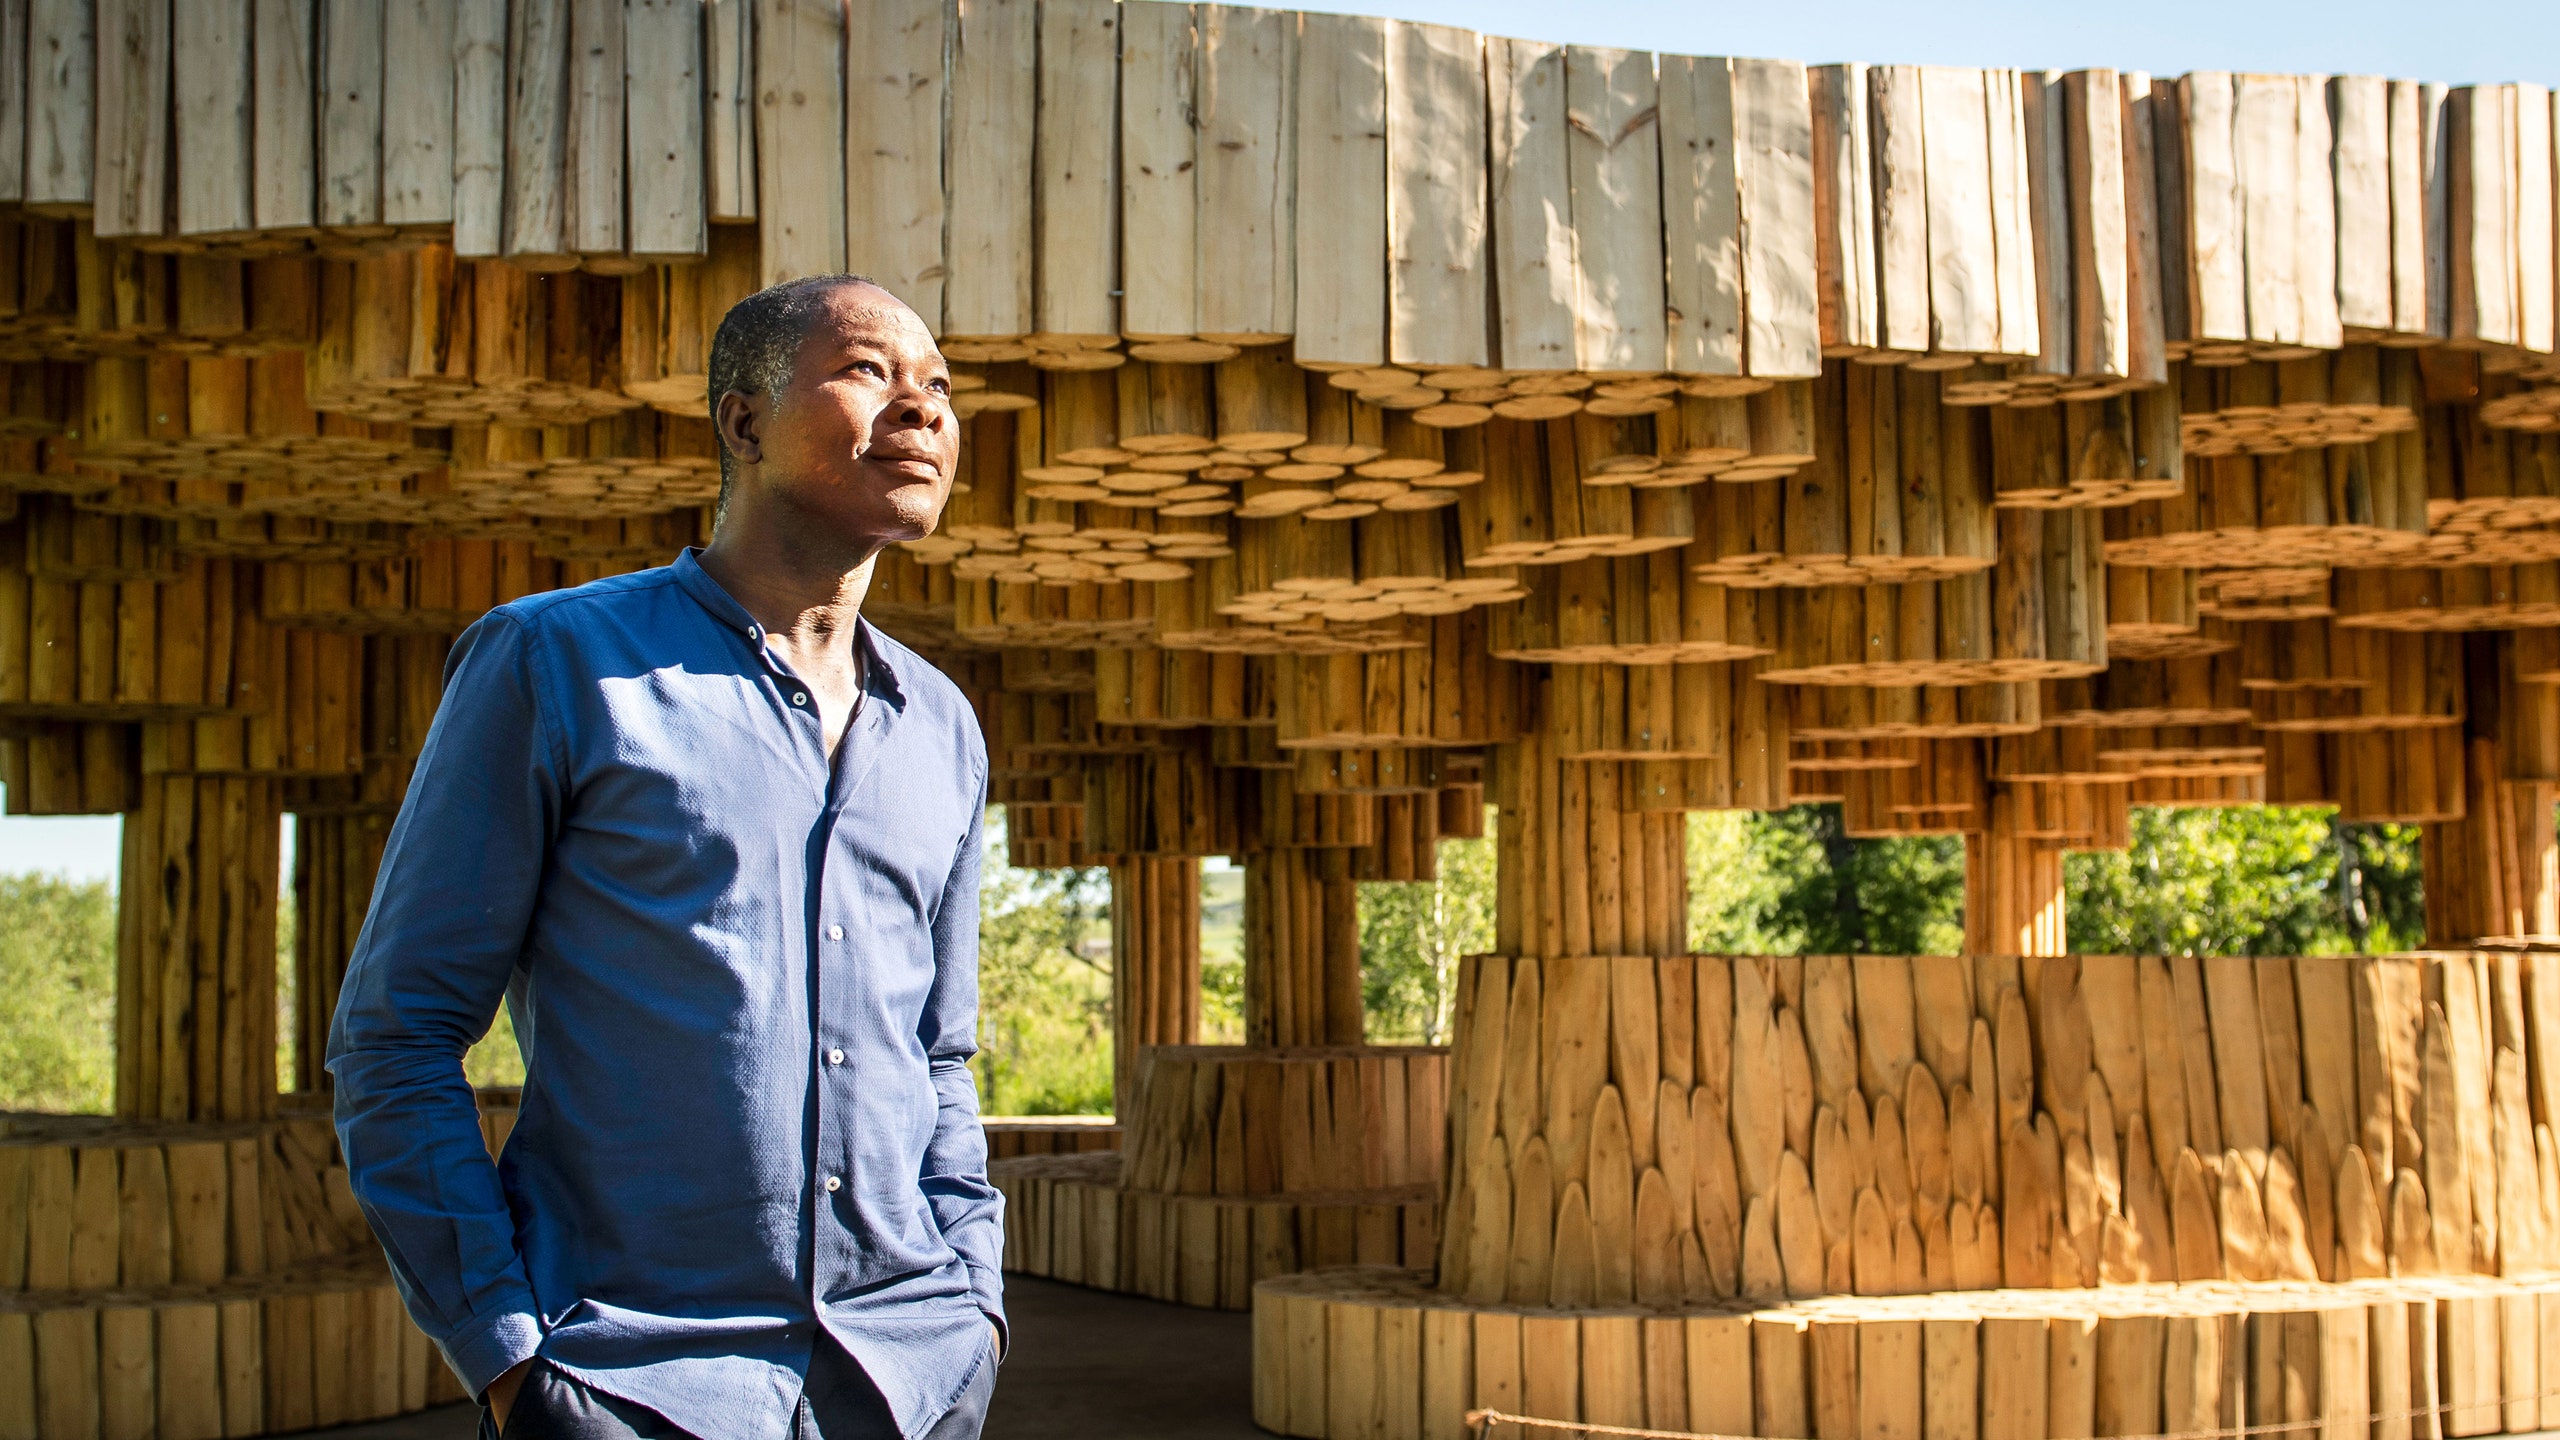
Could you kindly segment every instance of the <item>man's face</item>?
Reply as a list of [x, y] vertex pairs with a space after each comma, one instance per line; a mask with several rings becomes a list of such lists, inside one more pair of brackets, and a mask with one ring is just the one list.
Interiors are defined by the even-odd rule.
[[830, 292], [799, 347], [785, 389], [760, 418], [760, 467], [765, 484], [805, 513], [850, 537], [890, 542], [920, 538], [932, 532], [948, 497], [959, 457], [959, 425], [951, 408], [948, 366], [921, 320], [905, 305], [876, 286], [843, 285]]

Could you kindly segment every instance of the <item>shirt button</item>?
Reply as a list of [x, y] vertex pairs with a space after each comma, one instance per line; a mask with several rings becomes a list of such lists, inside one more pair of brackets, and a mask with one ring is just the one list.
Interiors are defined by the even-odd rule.
[[827, 938], [831, 940], [841, 940], [845, 934], [842, 925], [830, 925], [827, 932]]
[[835, 1193], [839, 1191], [842, 1183], [839, 1177], [831, 1175], [825, 1178], [823, 1188], [827, 1193]]
[[792, 696], [792, 703], [795, 705], [805, 705], [807, 698], [805, 692], [795, 691]]
[[827, 1052], [826, 1059], [830, 1065], [842, 1065], [845, 1060], [845, 1052], [840, 1048], [830, 1048]]

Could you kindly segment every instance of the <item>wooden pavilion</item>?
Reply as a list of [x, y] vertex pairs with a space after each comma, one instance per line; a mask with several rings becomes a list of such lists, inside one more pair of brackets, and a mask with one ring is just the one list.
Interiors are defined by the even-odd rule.
[[[726, 306], [770, 280], [858, 269], [915, 305], [958, 365], [966, 477], [937, 534], [882, 559], [868, 610], [977, 698], [1016, 865], [1111, 867], [1120, 1125], [998, 1138], [1018, 1269], [1255, 1314], [1257, 1420], [1300, 1437], [1458, 1437], [1470, 1410], [1728, 1436], [1973, 1440], [2252, 1433], [2419, 1440], [2560, 1427], [2560, 388], [2555, 101], [2545, 88], [2338, 77], [1823, 65], [1570, 47], [1362, 17], [1124, 0], [0, 0], [0, 776], [12, 814], [124, 814], [115, 1117], [0, 1116], [0, 1440], [269, 1435], [460, 1397], [400, 1308], [336, 1160], [318, 1051], [453, 634], [497, 603], [664, 561], [712, 528], [707, 345]], [[2428, 953], [2287, 959], [2072, 956], [2061, 925], [2061, 854], [2125, 845], [2129, 806], [2266, 803], [2426, 826]], [[1854, 835], [1962, 834], [1969, 884], [1963, 957], [1690, 955], [1682, 814], [1836, 799]], [[1500, 954], [1469, 960], [1452, 1048], [1363, 1043], [1355, 886], [1431, 875], [1440, 837], [1477, 835], [1497, 806]], [[1198, 865], [1218, 854], [1246, 867], [1246, 1044], [1200, 1047]], [[287, 965], [302, 1001], [291, 1084], [277, 1081], [276, 983]], [[281, 824], [296, 817], [294, 953], [275, 946]]]

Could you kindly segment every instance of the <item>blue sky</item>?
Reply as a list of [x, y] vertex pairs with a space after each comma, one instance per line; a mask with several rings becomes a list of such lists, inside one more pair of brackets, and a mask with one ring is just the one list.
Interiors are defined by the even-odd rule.
[[[1681, 53], [1774, 56], [1806, 60], [2065, 68], [2099, 65], [2169, 74], [2199, 69], [2379, 74], [2452, 83], [2517, 80], [2560, 85], [2560, 3], [2550, 0], [2413, 5], [2401, 0], [2124, 0], [2104, 5], [2006, 0], [1697, 0], [1352, 0], [1301, 0], [1305, 8], [1433, 21], [1507, 35]], [[112, 818], [20, 819], [0, 818], [0, 873], [43, 869], [88, 878], [114, 875], [119, 823]]]

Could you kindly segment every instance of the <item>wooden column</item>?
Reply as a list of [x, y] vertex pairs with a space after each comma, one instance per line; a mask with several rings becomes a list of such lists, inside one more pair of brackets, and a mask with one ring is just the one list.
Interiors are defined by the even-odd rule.
[[1111, 866], [1114, 976], [1115, 1099], [1124, 1106], [1133, 1095], [1138, 1051], [1144, 1046], [1197, 1044], [1200, 1006], [1200, 863], [1197, 857], [1135, 856], [1119, 860]]
[[1965, 948], [1971, 954], [2038, 956], [2067, 954], [2062, 843], [2016, 834], [2016, 796], [2004, 789], [1994, 797], [1990, 829], [1966, 833]]
[[294, 1090], [325, 1090], [331, 1087], [324, 1065], [328, 1032], [349, 960], [365, 920], [393, 815], [382, 811], [298, 812], [293, 884], [296, 900], [294, 961], [296, 985]]
[[2494, 741], [2476, 738], [2468, 742], [2465, 813], [2461, 818], [2424, 825], [2422, 846], [2427, 944], [2463, 948], [2485, 937], [2560, 935], [2560, 836], [2555, 836], [2554, 807], [2560, 787], [2549, 781], [2501, 779], [2506, 772]]
[[1264, 851], [1246, 861], [1245, 928], [1246, 1044], [1260, 1046], [1357, 1045], [1364, 1037], [1356, 888], [1351, 869], [1352, 851], [1339, 848], [1283, 848]]
[[1681, 811], [1642, 809], [1641, 765], [1630, 761], [1560, 761], [1553, 736], [1536, 735], [1496, 750], [1489, 796], [1501, 810], [1497, 839], [1497, 949], [1519, 955], [1674, 955], [1686, 952], [1685, 821]]
[[121, 1118], [170, 1121], [251, 1120], [274, 1114], [276, 1093], [276, 936], [280, 857], [281, 783], [273, 778], [157, 775], [143, 779], [141, 806], [126, 819], [120, 885], [116, 1105]]

